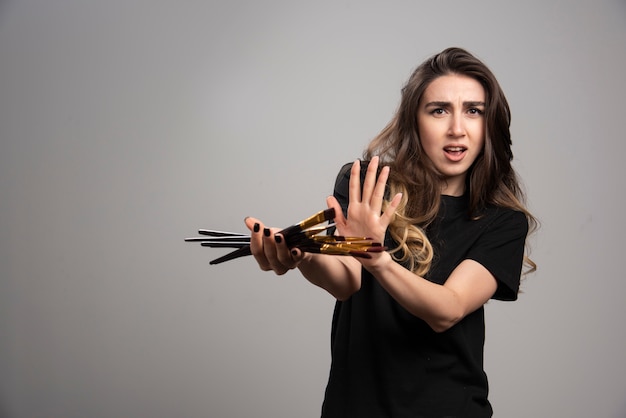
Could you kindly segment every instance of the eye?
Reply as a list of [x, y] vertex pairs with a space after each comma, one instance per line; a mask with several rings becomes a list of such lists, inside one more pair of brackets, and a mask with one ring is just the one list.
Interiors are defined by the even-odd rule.
[[433, 115], [443, 115], [445, 112], [446, 111], [442, 108], [433, 108], [430, 113]]
[[481, 109], [477, 108], [471, 108], [467, 110], [470, 115], [476, 115], [476, 116], [485, 114], [483, 113], [485, 112]]

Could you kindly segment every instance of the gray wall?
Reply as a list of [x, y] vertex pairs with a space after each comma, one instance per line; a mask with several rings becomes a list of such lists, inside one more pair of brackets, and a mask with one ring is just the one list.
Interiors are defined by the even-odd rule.
[[207, 262], [222, 252], [182, 242], [200, 227], [244, 231], [243, 218], [250, 214], [282, 227], [324, 208], [339, 166], [356, 158], [395, 111], [401, 86], [418, 62], [449, 45], [464, 46], [486, 61], [497, 74], [512, 106], [515, 162], [528, 190], [530, 207], [544, 224], [533, 240], [533, 256], [540, 269], [523, 283], [524, 293], [516, 303], [489, 302], [486, 359], [496, 417], [625, 417], [626, 409], [625, 313], [626, 278], [623, 272], [625, 119], [626, 5], [622, 0], [425, 2], [409, 1], [267, 1], [28, 0], [0, 2], [0, 417], [317, 417], [329, 368], [329, 334], [333, 299], [293, 273], [280, 277], [258, 271], [250, 258], [212, 267]]

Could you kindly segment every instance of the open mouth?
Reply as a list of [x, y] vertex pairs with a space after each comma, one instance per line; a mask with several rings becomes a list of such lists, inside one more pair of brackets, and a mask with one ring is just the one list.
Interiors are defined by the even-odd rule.
[[448, 154], [452, 155], [453, 156], [459, 156], [463, 154], [467, 149], [466, 147], [458, 146], [447, 146], [449, 147], [444, 147], [444, 151]]

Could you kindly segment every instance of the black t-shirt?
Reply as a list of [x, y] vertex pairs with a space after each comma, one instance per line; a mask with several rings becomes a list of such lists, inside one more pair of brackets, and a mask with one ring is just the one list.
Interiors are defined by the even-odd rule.
[[[476, 310], [444, 333], [435, 333], [425, 322], [406, 311], [384, 290], [373, 276], [363, 269], [360, 289], [345, 301], [336, 303], [332, 324], [331, 341], [332, 363], [322, 411], [322, 417], [409, 417], [413, 418], [472, 417], [480, 418], [493, 416], [491, 406], [487, 399], [488, 391], [487, 377], [483, 369], [483, 352], [485, 329], [483, 308]], [[494, 299], [515, 300], [518, 291], [528, 224], [524, 213], [502, 208], [487, 208], [478, 220], [471, 220], [468, 215], [468, 196], [457, 197], [442, 196], [441, 209], [437, 219], [426, 232], [435, 250], [435, 261], [426, 279], [442, 285], [456, 266], [465, 259], [473, 259], [488, 269], [499, 282]], [[350, 167], [349, 163], [339, 172], [334, 192], [345, 212], [347, 208]], [[386, 245], [394, 245], [387, 236]]]

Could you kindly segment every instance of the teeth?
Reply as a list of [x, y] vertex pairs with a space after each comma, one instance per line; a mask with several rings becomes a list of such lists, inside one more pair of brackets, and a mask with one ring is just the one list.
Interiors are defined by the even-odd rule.
[[447, 151], [454, 152], [459, 152], [464, 150], [464, 148], [460, 147], [447, 147], [445, 148]]

